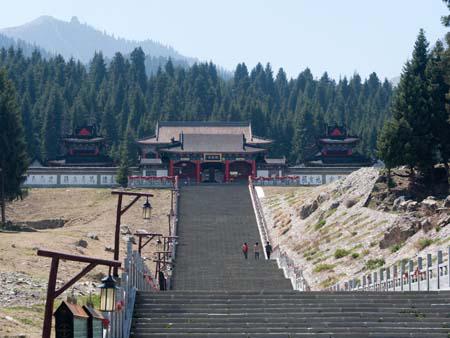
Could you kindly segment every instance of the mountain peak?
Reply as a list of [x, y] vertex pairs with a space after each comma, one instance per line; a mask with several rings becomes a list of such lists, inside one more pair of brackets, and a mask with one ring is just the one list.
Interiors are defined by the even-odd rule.
[[155, 57], [163, 57], [181, 61], [191, 64], [195, 62], [195, 59], [183, 56], [171, 47], [149, 39], [142, 41], [134, 41], [121, 38], [116, 38], [112, 35], [109, 35], [87, 24], [81, 24], [77, 17], [73, 16], [70, 21], [64, 21], [45, 14], [30, 22], [20, 26], [0, 29], [0, 33], [15, 39], [19, 39], [31, 44], [38, 45], [54, 54], [61, 54], [64, 58], [68, 59], [72, 57], [78, 59], [84, 63], [88, 63], [96, 51], [102, 51], [105, 57], [112, 58], [117, 51], [125, 55], [131, 53], [136, 47], [141, 47], [146, 54]]
[[80, 23], [79, 18], [78, 20], [77, 16], [73, 16], [70, 21], [71, 24], [74, 24], [79, 25]]

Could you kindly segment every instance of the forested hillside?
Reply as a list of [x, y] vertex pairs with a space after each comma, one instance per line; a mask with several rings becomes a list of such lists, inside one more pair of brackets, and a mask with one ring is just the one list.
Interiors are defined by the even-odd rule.
[[81, 61], [84, 63], [88, 63], [95, 51], [101, 51], [106, 58], [112, 58], [117, 51], [126, 54], [131, 53], [134, 48], [141, 47], [145, 53], [154, 57], [163, 57], [191, 64], [197, 60], [182, 55], [173, 48], [153, 40], [133, 41], [107, 34], [87, 24], [80, 23], [77, 17], [73, 17], [70, 22], [63, 21], [50, 16], [42, 16], [32, 21], [17, 27], [2, 28], [0, 33], [16, 39], [25, 41], [31, 44], [35, 44], [54, 54], [61, 54], [64, 58], [68, 59], [72, 57]]
[[0, 68], [4, 67], [17, 89], [30, 157], [44, 160], [57, 157], [61, 152], [60, 137], [71, 132], [77, 126], [87, 123], [96, 123], [111, 143], [111, 154], [117, 159], [121, 142], [152, 134], [157, 120], [251, 120], [256, 135], [272, 138], [276, 141], [272, 153], [279, 156], [286, 155], [292, 163], [300, 161], [310, 152], [316, 135], [323, 133], [325, 124], [334, 122], [346, 125], [350, 132], [362, 137], [360, 151], [368, 155], [374, 155], [377, 136], [379, 130], [388, 116], [392, 89], [388, 80], [381, 81], [374, 72], [364, 81], [357, 73], [349, 79], [343, 78], [336, 82], [325, 73], [317, 80], [307, 68], [294, 79], [288, 79], [282, 68], [275, 73], [269, 65], [263, 66], [259, 64], [251, 71], [243, 64], [238, 64], [231, 80], [223, 80], [218, 74], [217, 67], [211, 63], [196, 64], [186, 69], [176, 66], [170, 61], [154, 75], [148, 78], [146, 74], [144, 53], [139, 47], [132, 52], [129, 59], [117, 52], [109, 64], [101, 54], [95, 54], [88, 67], [73, 60], [66, 61], [62, 56], [45, 59], [37, 52], [27, 58], [20, 50], [11, 49], [0, 49]]

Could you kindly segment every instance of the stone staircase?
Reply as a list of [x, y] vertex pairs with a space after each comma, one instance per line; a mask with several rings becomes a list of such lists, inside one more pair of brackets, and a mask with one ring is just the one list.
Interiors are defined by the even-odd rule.
[[258, 262], [254, 260], [251, 251], [248, 260], [244, 260], [241, 251], [242, 242], [247, 241], [250, 247], [260, 240], [247, 186], [236, 185], [184, 186], [181, 191], [179, 233], [180, 239], [174, 276], [174, 291], [155, 293], [138, 292], [131, 335], [136, 338], [153, 337], [161, 338], [190, 337], [245, 338], [332, 337], [449, 337], [450, 317], [450, 292], [375, 293], [371, 292], [350, 293], [314, 292], [304, 293], [293, 291], [289, 280], [285, 278], [274, 262], [265, 260], [263, 254]]

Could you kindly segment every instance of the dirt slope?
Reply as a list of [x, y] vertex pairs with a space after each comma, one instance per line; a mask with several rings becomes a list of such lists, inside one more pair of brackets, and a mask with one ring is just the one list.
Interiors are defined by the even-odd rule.
[[355, 275], [361, 276], [372, 268], [393, 264], [403, 259], [425, 254], [429, 252], [435, 253], [438, 248], [446, 248], [450, 242], [449, 209], [442, 208], [443, 201], [428, 199], [415, 205], [415, 210], [398, 209], [394, 212], [378, 206], [378, 210], [368, 207], [373, 188], [379, 178], [379, 170], [372, 168], [364, 168], [353, 173], [344, 179], [330, 184], [313, 188], [278, 188], [264, 187], [265, 196], [262, 202], [272, 239], [275, 244], [288, 251], [298, 264], [303, 267], [305, 277], [312, 288], [316, 290], [325, 288], [339, 281], [347, 280]]

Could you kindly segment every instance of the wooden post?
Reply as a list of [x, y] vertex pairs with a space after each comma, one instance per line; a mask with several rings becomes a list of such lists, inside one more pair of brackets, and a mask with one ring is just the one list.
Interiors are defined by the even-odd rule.
[[229, 160], [225, 160], [225, 183], [228, 183], [229, 182], [230, 170], [230, 162]]
[[6, 224], [6, 216], [5, 212], [6, 208], [5, 200], [4, 181], [4, 172], [2, 168], [0, 168], [0, 192], [1, 212], [1, 222], [4, 227]]
[[174, 174], [174, 162], [171, 158], [171, 160], [169, 160], [169, 176], [173, 176]]
[[196, 160], [195, 165], [196, 163], [196, 181], [197, 183], [201, 183], [201, 167], [200, 160]]
[[51, 265], [47, 290], [47, 297], [46, 299], [45, 310], [43, 328], [42, 338], [50, 338], [51, 334], [51, 327], [53, 312], [54, 298], [54, 291], [56, 287], [56, 280], [59, 262], [59, 258], [53, 256], [51, 263]]
[[[118, 260], [119, 258], [120, 242], [120, 228], [121, 224], [122, 206], [122, 194], [119, 194], [118, 199], [116, 215], [115, 238], [114, 236], [114, 260]], [[118, 277], [118, 268], [115, 267], [113, 270], [113, 275], [114, 277]]]
[[[109, 266], [118, 267], [122, 264], [120, 262], [75, 255], [58, 252], [43, 250], [38, 250], [37, 255], [39, 256], [48, 257], [52, 259], [47, 290], [47, 295], [45, 308], [42, 338], [50, 338], [52, 321], [54, 300], [76, 282], [90, 271], [97, 265], [104, 265]], [[56, 284], [59, 262], [60, 259], [85, 263], [89, 263], [85, 268], [67, 282], [60, 289], [56, 290]]]

